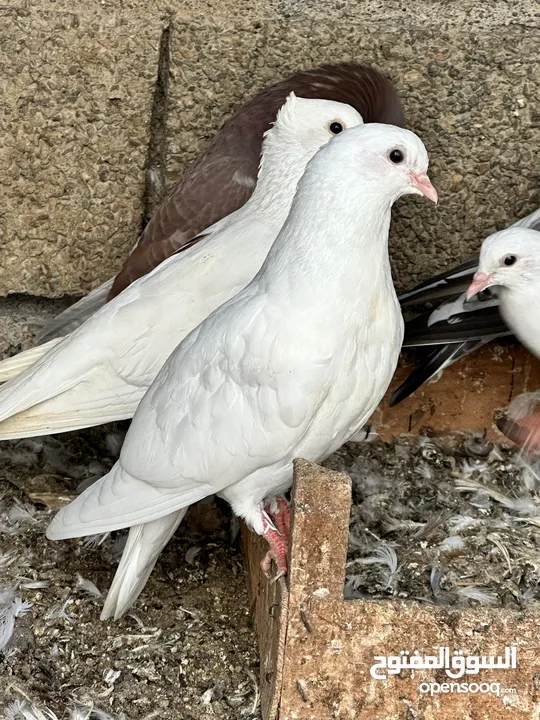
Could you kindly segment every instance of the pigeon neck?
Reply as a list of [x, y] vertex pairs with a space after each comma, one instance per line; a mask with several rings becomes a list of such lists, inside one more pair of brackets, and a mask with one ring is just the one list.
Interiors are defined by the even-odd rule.
[[317, 184], [311, 183], [309, 187], [301, 183], [293, 202], [290, 214], [270, 251], [261, 273], [275, 292], [284, 291], [288, 297], [297, 292], [311, 297], [320, 296], [324, 302], [331, 302], [332, 297], [340, 298], [349, 297], [354, 302], [362, 302], [363, 292], [380, 283], [393, 288], [388, 251], [388, 236], [393, 198], [381, 196], [381, 192], [374, 192], [373, 184], [356, 182], [353, 188], [344, 188], [342, 184], [329, 185], [323, 176]]
[[309, 152], [292, 142], [286, 145], [279, 146], [275, 143], [269, 143], [270, 138], [266, 138], [256, 187], [249, 201], [251, 211], [255, 211], [259, 217], [263, 217], [276, 225], [280, 229], [288, 215], [297, 185], [313, 153]]
[[501, 287], [498, 291], [501, 313], [507, 325], [511, 328], [518, 338], [535, 356], [540, 358], [540, 336], [538, 332], [538, 317], [534, 309], [539, 306], [538, 290], [535, 283], [528, 283], [520, 288], [511, 288]]

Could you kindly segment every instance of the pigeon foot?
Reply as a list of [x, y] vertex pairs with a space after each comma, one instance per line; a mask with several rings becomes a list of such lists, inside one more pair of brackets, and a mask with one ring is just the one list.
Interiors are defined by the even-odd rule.
[[290, 529], [290, 512], [288, 503], [284, 497], [278, 496], [271, 504], [265, 508], [266, 514], [270, 517], [274, 524], [268, 523], [263, 535], [271, 547], [261, 562], [261, 568], [267, 577], [272, 577], [270, 572], [272, 561], [276, 563], [278, 573], [271, 579], [274, 582], [287, 573], [287, 559], [289, 543]]
[[265, 511], [273, 521], [277, 529], [283, 536], [287, 538], [287, 542], [290, 535], [290, 528], [291, 522], [289, 505], [284, 496], [276, 496], [270, 505], [266, 506]]

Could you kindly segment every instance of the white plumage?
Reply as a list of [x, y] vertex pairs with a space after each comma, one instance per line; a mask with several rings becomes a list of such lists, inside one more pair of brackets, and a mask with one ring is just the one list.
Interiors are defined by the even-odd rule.
[[0, 440], [68, 431], [132, 417], [140, 400], [171, 352], [185, 336], [216, 308], [246, 286], [261, 266], [288, 213], [297, 183], [309, 159], [332, 137], [331, 125], [338, 122], [344, 129], [362, 123], [362, 117], [350, 106], [332, 101], [300, 99], [291, 94], [264, 141], [258, 185], [250, 199], [243, 207], [205, 231], [207, 238], [172, 256], [150, 274], [140, 279], [91, 317], [68, 337], [32, 349], [0, 365], [0, 378], [6, 379], [30, 362], [34, 364], [0, 388]]
[[[501, 314], [506, 324], [524, 346], [540, 360], [540, 231], [515, 226], [506, 230], [493, 234], [483, 242], [477, 271], [467, 292], [467, 297], [470, 298], [490, 287], [497, 288]], [[540, 416], [539, 407], [540, 393], [537, 391], [516, 396], [510, 404], [505, 415], [495, 420], [499, 430], [529, 454], [538, 455], [540, 447]]]
[[540, 358], [540, 231], [514, 226], [489, 236], [483, 243], [481, 249], [478, 270], [467, 293], [468, 299], [489, 287], [496, 287], [502, 317], [508, 326], [517, 337], [536, 357]]
[[120, 616], [134, 600], [149, 574], [143, 534], [149, 526], [153, 544], [147, 556], [151, 568], [160, 549], [166, 544], [186, 507], [210, 494], [218, 492], [255, 531], [267, 537], [280, 565], [283, 544], [264, 509], [264, 501], [284, 491], [290, 484], [294, 457], [320, 461], [339, 447], [365, 423], [381, 399], [394, 372], [402, 341], [403, 323], [391, 277], [387, 245], [392, 203], [403, 194], [421, 192], [436, 200], [436, 194], [427, 176], [428, 156], [422, 143], [411, 131], [375, 124], [349, 129], [320, 150], [309, 164], [298, 186], [291, 211], [262, 268], [250, 284], [193, 330], [168, 359], [137, 409], [119, 459], [113, 470], [55, 516], [46, 535], [53, 540], [131, 527], [128, 545], [133, 561], [124, 556], [102, 617]]

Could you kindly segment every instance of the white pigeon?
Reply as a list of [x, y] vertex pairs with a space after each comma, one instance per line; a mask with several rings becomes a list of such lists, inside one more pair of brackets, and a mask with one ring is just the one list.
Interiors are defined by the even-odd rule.
[[103, 307], [70, 335], [35, 348], [12, 359], [12, 365], [20, 367], [27, 355], [33, 364], [0, 388], [0, 440], [19, 438], [69, 431], [132, 417], [141, 399], [169, 355], [185, 336], [214, 310], [248, 284], [260, 268], [288, 213], [297, 184], [309, 160], [321, 146], [345, 129], [362, 123], [362, 118], [352, 107], [338, 102], [297, 98], [292, 92], [264, 140], [258, 183], [251, 197], [244, 206], [205, 231], [206, 239], [175, 254]]
[[529, 349], [536, 357], [540, 358], [540, 231], [516, 227], [498, 232], [488, 237], [482, 244], [478, 269], [466, 294], [468, 300], [490, 287], [496, 287], [501, 315], [506, 323], [523, 345]]
[[[478, 269], [467, 292], [468, 300], [490, 287], [496, 287], [500, 312], [506, 324], [526, 348], [540, 360], [540, 231], [514, 227], [491, 235], [482, 243]], [[537, 454], [540, 448], [540, 419], [539, 404], [540, 394], [538, 391], [517, 396], [507, 409], [505, 417], [497, 419], [496, 424], [504, 434], [527, 451]]]
[[130, 528], [129, 537], [101, 617], [120, 617], [139, 595], [160, 553], [191, 504], [215, 492], [228, 501], [236, 514], [268, 541], [280, 574], [286, 571], [287, 539], [273, 525], [264, 504], [290, 487], [293, 458], [302, 457], [317, 462], [330, 455], [365, 424], [383, 396], [397, 364], [403, 333], [403, 321], [392, 281], [388, 252], [388, 236], [392, 203], [403, 194], [423, 194], [436, 201], [436, 193], [427, 176], [428, 156], [420, 139], [409, 131], [388, 125], [370, 124], [346, 130], [321, 149], [308, 165], [298, 187], [291, 211], [259, 273], [246, 288], [210, 315], [173, 351], [139, 406], [114, 469], [55, 516], [46, 535], [52, 540]]
[[[393, 393], [389, 405], [393, 406], [404, 400], [419, 388], [452, 364], [494, 340], [509, 336], [511, 332], [501, 317], [496, 291], [478, 295], [472, 302], [467, 302], [465, 292], [478, 268], [479, 259], [477, 255], [455, 267], [425, 281], [399, 296], [403, 311], [414, 311], [414, 316], [405, 323], [404, 347], [422, 347], [427, 350], [407, 377]], [[540, 208], [511, 225], [511, 229], [522, 228], [540, 230]]]

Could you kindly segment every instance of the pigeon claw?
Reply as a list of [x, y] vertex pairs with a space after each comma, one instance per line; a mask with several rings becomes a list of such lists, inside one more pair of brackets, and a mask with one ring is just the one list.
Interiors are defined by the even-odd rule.
[[266, 506], [265, 511], [267, 514], [273, 521], [280, 534], [287, 538], [287, 542], [290, 535], [290, 528], [291, 522], [289, 505], [286, 499], [282, 496], [276, 496], [270, 505]]
[[[287, 566], [288, 545], [288, 541], [276, 530], [269, 529], [264, 535], [270, 546], [270, 548], [260, 563], [262, 570], [266, 577], [273, 582], [277, 581], [281, 577], [287, 574], [288, 564]], [[273, 560], [277, 568], [277, 573], [272, 577], [271, 569]]]
[[[264, 530], [262, 534], [270, 546], [268, 551], [261, 562], [261, 568], [266, 577], [275, 582], [281, 577], [287, 574], [288, 565], [287, 561], [291, 523], [289, 506], [284, 496], [276, 496], [264, 510]], [[273, 577], [271, 573], [272, 561], [277, 565], [277, 572]]]

